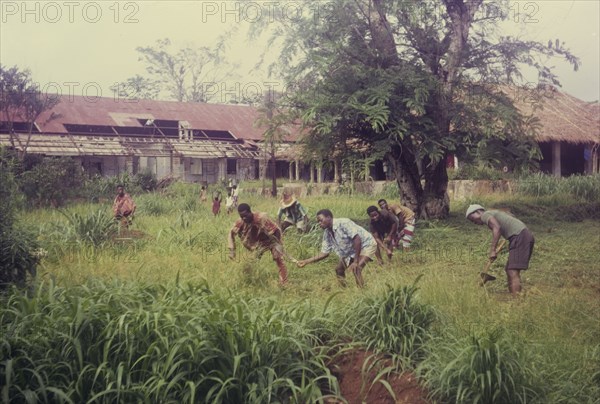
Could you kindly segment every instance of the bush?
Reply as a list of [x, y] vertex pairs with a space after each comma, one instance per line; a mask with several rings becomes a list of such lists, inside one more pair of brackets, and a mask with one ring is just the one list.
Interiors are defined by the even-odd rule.
[[142, 191], [146, 192], [150, 192], [156, 190], [157, 185], [157, 181], [156, 177], [152, 172], [148, 171], [144, 171], [135, 175], [132, 180], [132, 185], [138, 188]]
[[40, 164], [35, 165], [31, 170], [23, 172], [20, 176], [19, 181], [20, 187], [23, 192], [29, 201], [39, 206], [49, 205], [56, 206], [62, 205], [69, 197], [73, 197], [78, 189], [83, 183], [84, 178], [81, 168], [76, 161], [70, 158], [64, 157], [62, 158], [43, 158]]
[[38, 260], [34, 253], [38, 246], [32, 233], [24, 229], [15, 219], [15, 210], [19, 203], [17, 185], [10, 168], [10, 160], [4, 159], [4, 154], [0, 160], [0, 200], [1, 207], [0, 212], [0, 290], [5, 289], [10, 285], [25, 286], [29, 277], [34, 277]]

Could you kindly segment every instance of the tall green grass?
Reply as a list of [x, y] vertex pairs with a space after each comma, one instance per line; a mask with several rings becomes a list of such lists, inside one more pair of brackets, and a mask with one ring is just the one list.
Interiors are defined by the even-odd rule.
[[386, 291], [380, 295], [360, 300], [350, 307], [345, 316], [345, 325], [349, 330], [349, 334], [357, 340], [365, 342], [367, 349], [389, 355], [394, 359], [407, 367], [414, 364], [423, 359], [424, 355], [423, 349], [430, 336], [430, 327], [435, 318], [432, 308], [419, 302], [416, 297], [417, 288], [414, 284], [400, 288], [388, 287]]
[[600, 202], [600, 174], [592, 175], [574, 175], [569, 177], [561, 178], [538, 173], [519, 178], [517, 181], [516, 191], [521, 194], [535, 196], [546, 196], [560, 194], [569, 195], [581, 201], [592, 202]]
[[[508, 350], [506, 357], [519, 364], [502, 371], [513, 378], [534, 367], [538, 376], [529, 381], [535, 394], [526, 396], [533, 402], [597, 402], [599, 312], [598, 222], [585, 213], [575, 223], [568, 214], [577, 206], [593, 206], [567, 195], [500, 197], [489, 196], [477, 201], [488, 207], [509, 208], [528, 224], [537, 238], [530, 269], [523, 274], [525, 297], [516, 305], [508, 299], [502, 268], [506, 258], [502, 253], [492, 270], [499, 278], [484, 289], [477, 286], [478, 274], [487, 259], [490, 231], [464, 220], [465, 203], [453, 203], [448, 221], [418, 223], [412, 253], [398, 252], [382, 267], [370, 262], [363, 273], [367, 287], [339, 289], [334, 273], [336, 256], [300, 269], [288, 262], [290, 286], [284, 290], [277, 288], [277, 269], [268, 253], [257, 261], [238, 243], [238, 258], [233, 262], [227, 258], [226, 235], [238, 214], [212, 216], [210, 204], [197, 201], [197, 186], [176, 185], [162, 194], [133, 195], [140, 208], [132, 227], [140, 236], [98, 245], [69, 241], [74, 231], [64, 216], [50, 209], [28, 211], [21, 220], [38, 228], [39, 245], [51, 252], [38, 265], [38, 279], [55, 279], [58, 287], [40, 287], [34, 300], [13, 293], [0, 302], [2, 313], [2, 386], [9, 385], [14, 401], [59, 401], [61, 393], [64, 401], [132, 402], [201, 401], [209, 395], [215, 400], [313, 402], [336, 393], [336, 384], [322, 364], [339, 349], [368, 345], [406, 367], [435, 361], [442, 370], [456, 360], [516, 339], [515, 352]], [[330, 208], [336, 217], [347, 217], [366, 227], [368, 220], [365, 211], [379, 196], [325, 196], [300, 198], [313, 220], [317, 209]], [[283, 235], [286, 251], [297, 259], [318, 254], [323, 231], [318, 228], [307, 234], [299, 234], [292, 228]], [[241, 192], [240, 201], [275, 218], [278, 200]], [[426, 373], [430, 388], [446, 401], [457, 401], [457, 389], [432, 373]], [[68, 208], [83, 217], [110, 207], [110, 201], [103, 204], [82, 204]], [[263, 366], [266, 360], [290, 362], [289, 368]], [[487, 336], [498, 327], [508, 330], [491, 343]], [[273, 393], [261, 394], [258, 389], [275, 380]], [[298, 357], [282, 352], [283, 346], [291, 346]], [[202, 373], [209, 364], [221, 373]], [[152, 214], [145, 204], [161, 206]], [[419, 278], [419, 293], [410, 289]], [[252, 374], [249, 363], [263, 370]], [[466, 373], [464, 386], [475, 381]], [[432, 319], [425, 314], [431, 310], [437, 314]]]
[[446, 336], [433, 346], [429, 355], [420, 368], [433, 397], [458, 403], [527, 403], [540, 396], [539, 381], [535, 380], [537, 370], [528, 355], [523, 342], [498, 329], [491, 329], [479, 334], [473, 334], [466, 338], [455, 340]]
[[166, 287], [135, 285], [122, 283], [106, 284], [98, 282], [75, 288], [63, 289], [50, 284], [39, 287], [36, 297], [28, 298], [17, 293], [10, 295], [2, 309], [0, 320], [3, 331], [1, 349], [0, 375], [2, 402], [213, 402], [217, 403], [318, 402], [337, 392], [337, 383], [325, 365], [327, 354], [317, 333], [317, 319], [310, 304], [283, 306], [270, 299], [245, 298], [237, 295], [214, 295], [205, 284]]

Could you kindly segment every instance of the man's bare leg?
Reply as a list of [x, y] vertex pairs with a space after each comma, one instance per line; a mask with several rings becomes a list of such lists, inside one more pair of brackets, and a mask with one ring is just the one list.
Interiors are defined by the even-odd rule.
[[340, 260], [338, 264], [335, 269], [336, 274], [338, 281], [342, 287], [346, 287], [347, 283], [345, 277], [346, 266], [343, 260]]
[[521, 279], [520, 274], [521, 270], [517, 269], [506, 269], [505, 271], [507, 275], [508, 287], [510, 293], [515, 297], [522, 291], [521, 285]]

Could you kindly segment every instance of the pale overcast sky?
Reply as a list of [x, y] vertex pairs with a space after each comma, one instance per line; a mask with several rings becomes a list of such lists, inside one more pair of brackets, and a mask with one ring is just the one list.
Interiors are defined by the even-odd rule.
[[[252, 83], [266, 88], [273, 85], [263, 72], [250, 72], [250, 68], [256, 63], [264, 45], [250, 42], [245, 33], [248, 25], [258, 18], [269, 18], [284, 13], [292, 23], [296, 12], [313, 16], [318, 10], [310, 9], [301, 1], [242, 2], [232, 1], [87, 1], [69, 0], [47, 1], [18, 1], [0, 0], [0, 62], [4, 65], [30, 69], [35, 80], [52, 92], [60, 92], [64, 94], [113, 96], [110, 86], [136, 74], [144, 74], [144, 65], [139, 61], [135, 47], [153, 45], [157, 39], [168, 38], [177, 46], [211, 46], [219, 35], [237, 25], [241, 31], [233, 37], [226, 55], [229, 63], [242, 65], [235, 78], [242, 88]], [[521, 16], [502, 23], [506, 34], [546, 42], [559, 38], [583, 61], [578, 73], [564, 62], [557, 60], [548, 63], [555, 66], [565, 92], [587, 101], [600, 99], [600, 0], [538, 0], [534, 1], [512, 1], [512, 11], [521, 11]], [[224, 91], [236, 91], [233, 83], [223, 83]]]

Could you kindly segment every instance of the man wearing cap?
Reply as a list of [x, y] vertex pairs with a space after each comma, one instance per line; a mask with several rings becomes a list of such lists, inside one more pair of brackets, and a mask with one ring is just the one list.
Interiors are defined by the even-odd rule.
[[346, 269], [353, 272], [358, 287], [364, 287], [364, 282], [362, 276], [362, 270], [367, 263], [372, 260], [375, 255], [377, 245], [372, 235], [364, 229], [349, 219], [345, 218], [339, 218], [333, 219], [333, 215], [331, 211], [327, 209], [321, 209], [317, 214], [317, 221], [320, 227], [324, 230], [321, 248], [321, 253], [314, 257], [303, 260], [297, 262], [297, 266], [301, 268], [308, 264], [325, 259], [334, 250], [340, 259], [335, 271], [342, 286], [346, 286], [345, 275]]
[[511, 215], [505, 212], [497, 210], [486, 210], [481, 205], [473, 204], [468, 207], [466, 214], [466, 218], [472, 222], [479, 225], [486, 224], [492, 232], [492, 239], [490, 247], [489, 257], [490, 261], [494, 261], [497, 256], [496, 247], [501, 236], [509, 241], [509, 255], [505, 270], [506, 271], [509, 290], [514, 297], [521, 291], [521, 279], [520, 272], [528, 268], [535, 241], [533, 235], [523, 222]]
[[[278, 223], [283, 233], [289, 226], [295, 225], [299, 233], [307, 232], [308, 224], [308, 220], [307, 211], [297, 200], [294, 195], [287, 192], [284, 192], [280, 203], [281, 205], [278, 211]], [[285, 218], [283, 222], [281, 220], [284, 215]]]
[[379, 264], [384, 264], [380, 252], [380, 248], [386, 252], [387, 257], [391, 260], [394, 246], [397, 242], [398, 232], [398, 226], [399, 222], [397, 216], [386, 210], [380, 210], [375, 206], [369, 206], [367, 209], [367, 213], [370, 218], [370, 226], [369, 231], [373, 236], [377, 244], [376, 256]]
[[256, 257], [260, 258], [265, 251], [270, 251], [274, 261], [276, 262], [279, 272], [279, 284], [283, 286], [287, 283], [288, 277], [287, 269], [283, 259], [284, 255], [281, 237], [281, 231], [278, 226], [263, 213], [253, 213], [249, 205], [245, 203], [241, 203], [237, 208], [240, 218], [234, 224], [230, 231], [228, 236], [229, 258], [235, 260], [235, 235], [239, 236], [244, 247], [251, 251], [256, 251]]
[[398, 227], [398, 239], [402, 240], [402, 246], [405, 251], [409, 251], [414, 236], [416, 221], [416, 216], [414, 212], [407, 207], [397, 204], [388, 205], [387, 201], [381, 198], [378, 202], [379, 207], [384, 211], [388, 211], [392, 213], [397, 217], [399, 222]]

